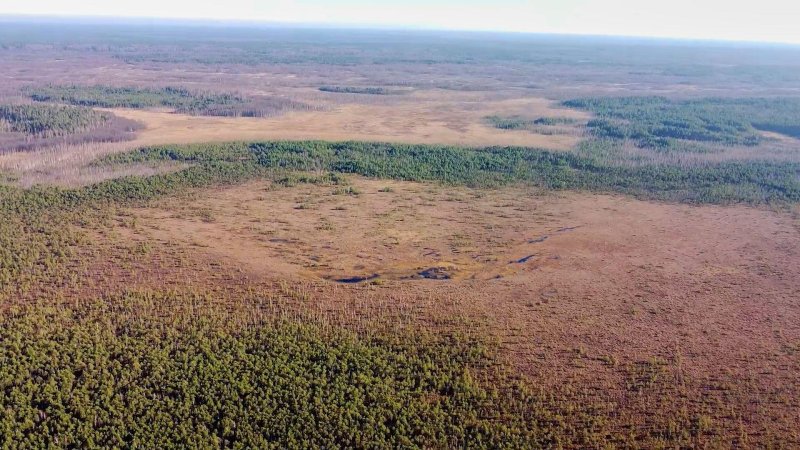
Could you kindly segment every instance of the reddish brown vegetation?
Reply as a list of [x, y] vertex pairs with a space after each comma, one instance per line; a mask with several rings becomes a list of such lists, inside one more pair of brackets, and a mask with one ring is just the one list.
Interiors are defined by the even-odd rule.
[[[128, 210], [117, 217], [115, 226], [91, 240], [103, 243], [96, 253], [81, 256], [79, 281], [66, 298], [106, 295], [122, 290], [192, 289], [216, 293], [227, 302], [259, 295], [271, 304], [312, 311], [357, 327], [378, 319], [440, 325], [445, 317], [469, 317], [500, 342], [508, 361], [536, 385], [547, 388], [559, 403], [595, 408], [617, 434], [636, 436], [641, 443], [673, 429], [676, 434], [690, 429], [699, 436], [736, 446], [800, 442], [796, 432], [800, 387], [798, 351], [800, 311], [794, 301], [800, 293], [800, 253], [797, 223], [785, 214], [744, 207], [690, 207], [642, 202], [619, 197], [576, 194], [544, 195], [522, 190], [482, 191], [393, 182], [354, 180], [352, 191], [330, 186], [275, 188], [263, 183], [204, 193], [196, 201], [166, 200], [154, 208]], [[336, 278], [378, 274], [379, 278], [355, 284], [335, 283]], [[450, 276], [437, 279], [414, 276], [432, 267]]]

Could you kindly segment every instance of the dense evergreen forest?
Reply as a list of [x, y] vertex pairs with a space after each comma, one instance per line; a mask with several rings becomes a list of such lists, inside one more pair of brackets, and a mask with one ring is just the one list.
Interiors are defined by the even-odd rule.
[[679, 201], [710, 203], [746, 202], [753, 203], [794, 202], [800, 200], [800, 164], [764, 161], [730, 161], [694, 167], [680, 167], [664, 165], [617, 165], [602, 158], [603, 144], [613, 146], [612, 142], [597, 141], [588, 143], [582, 154], [548, 151], [526, 148], [502, 147], [475, 149], [458, 147], [348, 142], [338, 143], [316, 142], [282, 142], [244, 143], [149, 147], [131, 153], [111, 156], [105, 162], [125, 163], [165, 160], [196, 164], [188, 171], [204, 178], [219, 171], [229, 177], [242, 172], [250, 173], [265, 169], [328, 171], [357, 174], [371, 177], [421, 181], [429, 181], [476, 186], [492, 186], [511, 183], [528, 183], [552, 189], [578, 189], [605, 192], [621, 192], [643, 197]]
[[0, 105], [0, 131], [3, 127], [8, 131], [43, 137], [52, 137], [75, 133], [97, 127], [110, 119], [110, 115], [88, 109], [63, 106], [39, 105]]
[[488, 123], [496, 128], [506, 130], [525, 130], [537, 132], [541, 132], [546, 127], [550, 127], [568, 125], [575, 125], [581, 122], [578, 120], [566, 117], [542, 117], [534, 119], [529, 119], [519, 116], [511, 116], [507, 117], [494, 115], [485, 118]]
[[677, 147], [687, 142], [716, 143], [732, 146], [737, 145], [751, 146], [758, 145], [766, 139], [758, 130], [776, 132], [800, 138], [800, 98], [772, 99], [765, 98], [743, 99], [712, 98], [689, 100], [676, 100], [660, 97], [609, 97], [579, 99], [563, 102], [564, 106], [588, 110], [597, 115], [596, 119], [589, 121], [588, 126], [597, 137], [634, 140], [641, 148], [667, 149]]
[[92, 107], [115, 108], [121, 107], [132, 108], [170, 107], [184, 109], [188, 111], [201, 110], [210, 105], [221, 105], [240, 104], [244, 102], [243, 98], [230, 94], [211, 94], [192, 92], [186, 89], [173, 87], [157, 88], [141, 88], [102, 86], [70, 86], [52, 86], [29, 89], [29, 95], [33, 100], [41, 102], [53, 102]]
[[266, 117], [276, 115], [289, 110], [305, 110], [311, 107], [302, 103], [278, 97], [250, 97], [229, 93], [200, 92], [178, 87], [148, 88], [119, 87], [98, 85], [93, 86], [58, 85], [26, 89], [31, 99], [40, 102], [51, 102], [92, 107], [115, 108], [132, 108], [141, 109], [162, 107], [174, 109], [177, 113], [193, 115], [237, 117]]
[[[103, 301], [78, 308], [26, 307], [0, 317], [0, 408], [0, 445], [4, 448], [178, 448], [190, 443], [197, 448], [318, 448], [333, 445], [344, 448], [450, 447], [468, 445], [481, 448], [553, 446], [573, 433], [555, 411], [544, 407], [542, 399], [514, 380], [495, 373], [491, 383], [486, 378], [494, 360], [485, 345], [465, 338], [434, 336], [399, 330], [365, 338], [308, 321], [281, 319], [255, 321], [256, 308], [231, 313], [207, 299], [175, 294], [156, 295], [130, 294], [117, 300], [126, 306], [128, 314]], [[203, 313], [176, 312], [168, 319], [147, 306], [164, 302], [206, 305]], [[250, 321], [251, 326], [243, 328], [235, 321]]]

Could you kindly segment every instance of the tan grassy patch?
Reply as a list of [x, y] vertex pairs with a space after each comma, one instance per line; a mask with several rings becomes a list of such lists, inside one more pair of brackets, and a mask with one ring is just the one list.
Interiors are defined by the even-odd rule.
[[506, 145], [540, 147], [555, 149], [569, 149], [578, 142], [579, 137], [570, 135], [546, 135], [527, 132], [510, 132], [493, 128], [484, 123], [484, 116], [501, 113], [523, 113], [539, 116], [551, 115], [584, 117], [583, 113], [555, 108], [553, 102], [539, 98], [526, 98], [507, 100], [488, 100], [470, 93], [427, 91], [404, 96], [390, 104], [377, 103], [341, 104], [328, 111], [296, 112], [270, 119], [238, 118], [194, 117], [161, 112], [134, 110], [113, 110], [115, 114], [145, 123], [147, 127], [135, 142], [139, 144], [190, 143], [217, 141], [271, 139], [363, 140], [412, 143], [465, 145], [472, 146]]

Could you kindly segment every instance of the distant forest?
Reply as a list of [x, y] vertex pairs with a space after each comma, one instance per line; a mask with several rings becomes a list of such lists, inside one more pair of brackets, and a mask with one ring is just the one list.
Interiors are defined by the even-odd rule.
[[237, 117], [267, 117], [277, 115], [289, 110], [307, 110], [313, 108], [303, 103], [283, 98], [262, 96], [250, 97], [229, 93], [200, 92], [178, 87], [149, 88], [118, 87], [101, 85], [89, 86], [65, 85], [53, 85], [45, 87], [30, 88], [25, 91], [32, 99], [39, 102], [52, 102], [94, 107], [115, 108], [134, 108], [138, 109], [162, 107], [172, 108], [178, 113], [194, 115]]

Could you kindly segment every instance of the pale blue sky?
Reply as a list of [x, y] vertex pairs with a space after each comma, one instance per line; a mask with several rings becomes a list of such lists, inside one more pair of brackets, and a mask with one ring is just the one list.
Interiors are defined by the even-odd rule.
[[800, 0], [603, 0], [323, 0], [0, 0], [0, 14], [89, 15], [264, 21], [279, 22], [404, 26], [429, 28], [583, 34], [622, 35], [783, 42], [800, 44]]

